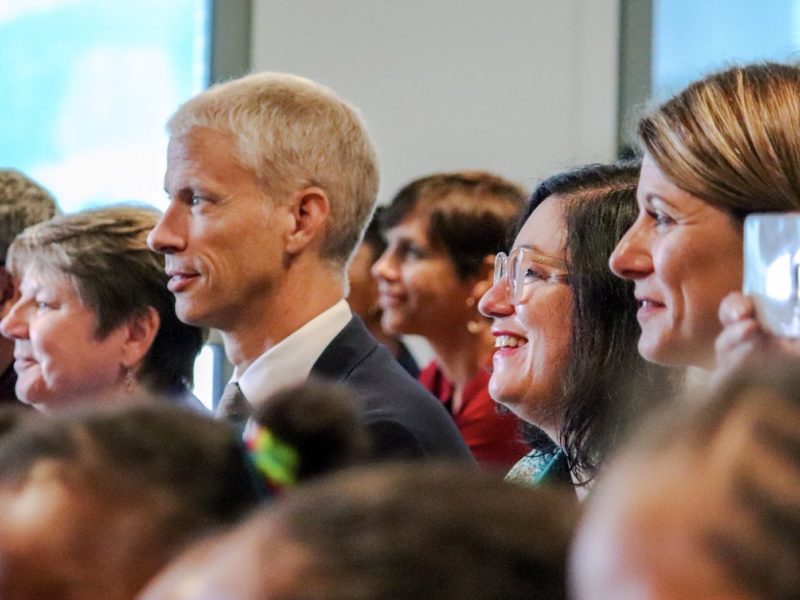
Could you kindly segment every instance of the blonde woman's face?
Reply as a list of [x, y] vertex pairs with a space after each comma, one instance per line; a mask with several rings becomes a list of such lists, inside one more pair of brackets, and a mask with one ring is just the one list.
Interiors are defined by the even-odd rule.
[[53, 412], [74, 404], [96, 399], [106, 393], [111, 393], [122, 380], [121, 370], [127, 326], [121, 325], [99, 340], [95, 335], [97, 321], [95, 312], [82, 304], [69, 278], [61, 274], [28, 272], [23, 275], [20, 286], [20, 297], [0, 323], [0, 330], [4, 336], [15, 341], [14, 367], [17, 374], [16, 393], [19, 399], [44, 412]]
[[644, 359], [663, 364], [681, 366], [695, 366], [709, 369], [714, 367], [714, 342], [721, 329], [718, 314], [719, 305], [725, 295], [741, 287], [743, 245], [742, 232], [725, 212], [681, 189], [666, 177], [649, 155], [643, 161], [637, 193], [639, 216], [612, 253], [609, 263], [613, 272], [620, 277], [634, 281], [636, 298], [639, 304], [637, 316], [642, 331], [638, 346]]

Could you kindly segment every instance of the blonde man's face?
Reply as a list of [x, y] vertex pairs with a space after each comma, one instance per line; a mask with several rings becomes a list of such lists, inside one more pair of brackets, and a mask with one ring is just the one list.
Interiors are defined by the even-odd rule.
[[272, 205], [255, 174], [240, 162], [234, 136], [206, 128], [195, 128], [170, 140], [165, 187], [170, 199], [169, 206], [149, 236], [148, 243], [152, 249], [166, 255], [166, 271], [170, 278], [168, 286], [176, 298], [176, 310], [180, 319], [187, 323], [230, 331], [245, 325], [254, 312], [264, 311], [270, 296], [277, 288], [284, 270], [284, 238], [291, 219], [283, 218], [287, 209]]

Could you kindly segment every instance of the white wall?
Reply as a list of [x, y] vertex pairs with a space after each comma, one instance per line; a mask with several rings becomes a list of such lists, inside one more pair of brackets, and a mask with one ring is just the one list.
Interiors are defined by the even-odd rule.
[[381, 201], [386, 202], [400, 186], [411, 179], [434, 171], [473, 168], [489, 169], [529, 186], [556, 170], [581, 162], [611, 159], [615, 154], [619, 9], [617, 0], [253, 0], [252, 69], [289, 71], [323, 82], [361, 109], [376, 143], [382, 167]]

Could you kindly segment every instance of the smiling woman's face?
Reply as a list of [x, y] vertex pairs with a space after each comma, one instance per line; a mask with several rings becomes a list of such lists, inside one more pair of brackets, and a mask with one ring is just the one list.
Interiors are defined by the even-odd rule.
[[609, 261], [612, 271], [620, 277], [633, 280], [635, 284], [635, 295], [640, 305], [637, 316], [642, 331], [638, 346], [641, 354], [647, 360], [668, 365], [710, 368], [714, 367], [714, 342], [721, 329], [718, 312], [722, 297], [742, 286], [743, 234], [725, 212], [678, 187], [665, 176], [650, 156], [646, 155], [643, 161], [637, 193], [640, 215], [616, 247]]
[[53, 412], [74, 403], [96, 399], [98, 395], [111, 392], [122, 380], [123, 349], [127, 328], [121, 324], [101, 340], [96, 337], [96, 313], [83, 304], [74, 289], [73, 284], [64, 274], [40, 273], [30, 270], [23, 275], [20, 287], [20, 297], [0, 324], [2, 335], [15, 340], [14, 367], [17, 373], [16, 394], [22, 401], [35, 406], [44, 412]]
[[[531, 273], [526, 277], [520, 301], [512, 304], [505, 280], [498, 281], [481, 299], [480, 310], [484, 315], [493, 319], [492, 331], [497, 342], [489, 388], [492, 398], [504, 405], [524, 420], [550, 431], [559, 424], [549, 421], [561, 395], [561, 381], [568, 356], [571, 326], [572, 290], [566, 282], [541, 280], [558, 272], [553, 266], [533, 264]], [[564, 261], [566, 234], [562, 198], [554, 194], [541, 203], [532, 213], [520, 231], [514, 243], [514, 248], [528, 248], [555, 261]]]
[[380, 307], [383, 311], [381, 322], [384, 330], [392, 334], [407, 334], [418, 335], [431, 339], [452, 339], [454, 333], [464, 331], [467, 323], [474, 315], [474, 302], [468, 305], [468, 299], [472, 297], [476, 278], [460, 279], [455, 264], [445, 251], [434, 246], [431, 242], [429, 234], [429, 216], [420, 210], [413, 212], [399, 223], [386, 231], [387, 247], [383, 254], [372, 267], [372, 274], [378, 284]]

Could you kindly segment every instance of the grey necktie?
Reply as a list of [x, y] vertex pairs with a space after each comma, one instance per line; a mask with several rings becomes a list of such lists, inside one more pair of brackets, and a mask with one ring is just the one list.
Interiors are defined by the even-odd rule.
[[241, 422], [247, 419], [251, 413], [251, 407], [241, 390], [237, 382], [232, 382], [227, 384], [220, 399], [216, 412], [216, 417], [233, 422]]

